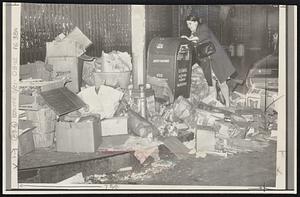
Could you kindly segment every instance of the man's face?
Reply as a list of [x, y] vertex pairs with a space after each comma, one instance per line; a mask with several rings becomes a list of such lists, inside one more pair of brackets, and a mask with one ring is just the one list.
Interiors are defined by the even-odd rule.
[[195, 32], [197, 28], [198, 24], [198, 22], [196, 21], [186, 21], [187, 25], [188, 28], [193, 32]]

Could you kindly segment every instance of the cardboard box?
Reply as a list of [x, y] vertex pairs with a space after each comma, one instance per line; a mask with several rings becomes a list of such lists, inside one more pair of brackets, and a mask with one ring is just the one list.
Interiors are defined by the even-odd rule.
[[84, 35], [78, 27], [76, 27], [66, 36], [63, 34], [58, 35], [54, 41], [52, 42], [47, 42], [46, 45], [46, 57], [54, 57], [69, 56], [73, 56], [78, 57], [85, 53], [85, 49], [91, 45], [92, 43], [86, 35]]
[[33, 79], [41, 79], [45, 81], [47, 81], [51, 80], [52, 73], [52, 69], [51, 65], [48, 65], [41, 61], [36, 61], [36, 62], [28, 64], [22, 65], [20, 65], [20, 73], [19, 71], [20, 78], [21, 80], [26, 79], [32, 78]]
[[128, 134], [128, 117], [112, 117], [114, 118], [110, 118], [102, 120], [101, 123], [102, 136], [108, 136], [119, 135], [123, 135]]
[[57, 80], [49, 81], [40, 81], [24, 80], [19, 82], [19, 87], [20, 89], [25, 88], [33, 88], [39, 90], [41, 92], [47, 91], [58, 88], [64, 87], [64, 85], [66, 81], [65, 79], [55, 79]]
[[64, 38], [64, 39], [60, 41], [56, 41], [48, 42], [46, 44], [46, 57], [52, 57], [71, 56], [78, 57], [84, 53], [85, 53], [85, 49], [83, 45], [79, 43], [74, 40], [68, 39], [69, 38]]
[[40, 103], [42, 103], [42, 98], [39, 96], [34, 96], [19, 94], [19, 109], [22, 110], [35, 110], [35, 111], [40, 109], [41, 108]]
[[66, 57], [47, 57], [46, 62], [49, 64], [53, 65], [53, 72], [55, 76], [61, 76], [59, 75], [67, 76], [68, 78], [71, 82], [66, 84], [66, 87], [72, 91], [72, 92], [77, 93], [80, 91], [82, 81], [82, 77], [83, 61], [82, 59], [75, 57], [70, 57], [64, 56]]
[[89, 47], [92, 43], [86, 35], [84, 35], [82, 31], [77, 27], [76, 27], [65, 37], [68, 39], [74, 40], [82, 45], [85, 49]]
[[216, 138], [214, 129], [212, 127], [208, 126], [197, 126], [196, 133], [196, 137], [195, 141], [196, 149], [197, 153], [199, 151], [215, 151]]
[[83, 122], [58, 122], [56, 125], [56, 145], [57, 151], [64, 152], [95, 152], [100, 144], [102, 140], [101, 135], [101, 123], [98, 117], [93, 119], [87, 120]]

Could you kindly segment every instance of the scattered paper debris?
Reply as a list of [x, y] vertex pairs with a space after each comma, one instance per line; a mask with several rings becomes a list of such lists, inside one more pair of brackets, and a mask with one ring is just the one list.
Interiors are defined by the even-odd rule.
[[169, 168], [175, 166], [175, 165], [172, 161], [164, 160], [158, 160], [160, 161], [153, 162], [151, 165], [152, 167], [157, 168], [157, 167], [162, 168]]
[[225, 153], [213, 151], [206, 151], [205, 150], [206, 154], [216, 155], [217, 156], [221, 156], [227, 158], [228, 157], [228, 153], [226, 151]]
[[83, 113], [93, 113], [100, 114], [102, 120], [104, 118], [112, 118], [119, 105], [119, 101], [120, 101], [124, 93], [108, 86], [102, 85], [101, 85], [97, 94], [95, 86], [89, 87], [85, 89], [78, 93], [78, 95], [88, 106], [88, 111], [86, 112], [83, 111]]
[[156, 146], [147, 148], [140, 149], [136, 149], [134, 153], [134, 156], [139, 160], [141, 164], [143, 164], [149, 156], [156, 152], [157, 154], [158, 152], [158, 147]]
[[202, 151], [198, 151], [197, 153], [196, 151], [196, 156], [194, 157], [199, 158], [205, 158], [207, 155], [207, 153]]
[[192, 154], [190, 155], [196, 154], [197, 150], [196, 152], [196, 148], [192, 148], [189, 152], [189, 154]]
[[131, 171], [132, 169], [132, 167], [130, 166], [122, 168], [121, 167], [118, 171], [118, 172]]
[[100, 57], [97, 62], [102, 66], [98, 66], [99, 69], [99, 67], [101, 68], [101, 72], [122, 72], [131, 71], [132, 69], [131, 57], [127, 52], [113, 51], [109, 52], [111, 53], [105, 53], [106, 52], [102, 51], [101, 59]]
[[92, 175], [91, 175], [86, 178], [86, 182], [85, 183], [89, 184], [100, 183], [104, 183], [108, 181], [109, 181], [109, 177], [105, 174], [100, 174], [102, 175], [96, 174]]
[[271, 130], [271, 134], [270, 137], [277, 137], [277, 132], [279, 131], [275, 130]]
[[192, 141], [184, 142], [183, 143], [188, 149], [192, 149], [195, 148], [195, 140], [190, 140]]

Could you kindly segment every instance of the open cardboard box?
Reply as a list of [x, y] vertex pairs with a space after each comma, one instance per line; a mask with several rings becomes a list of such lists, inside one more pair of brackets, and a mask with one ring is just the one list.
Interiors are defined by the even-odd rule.
[[90, 119], [80, 122], [58, 122], [56, 125], [56, 147], [57, 151], [64, 152], [95, 152], [100, 144], [102, 140], [101, 135], [101, 123], [99, 117], [91, 117]]

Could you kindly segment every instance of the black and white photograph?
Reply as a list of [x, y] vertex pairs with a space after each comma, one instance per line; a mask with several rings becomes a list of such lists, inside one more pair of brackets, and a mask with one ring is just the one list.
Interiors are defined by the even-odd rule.
[[111, 4], [10, 3], [3, 3], [3, 58], [3, 105], [5, 114], [3, 132], [3, 169], [4, 191], [20, 193], [62, 193], [143, 192], [211, 192], [294, 193], [296, 189], [297, 136], [296, 132], [297, 100], [296, 96], [297, 66], [297, 7], [291, 5], [249, 4], [176, 5]]

